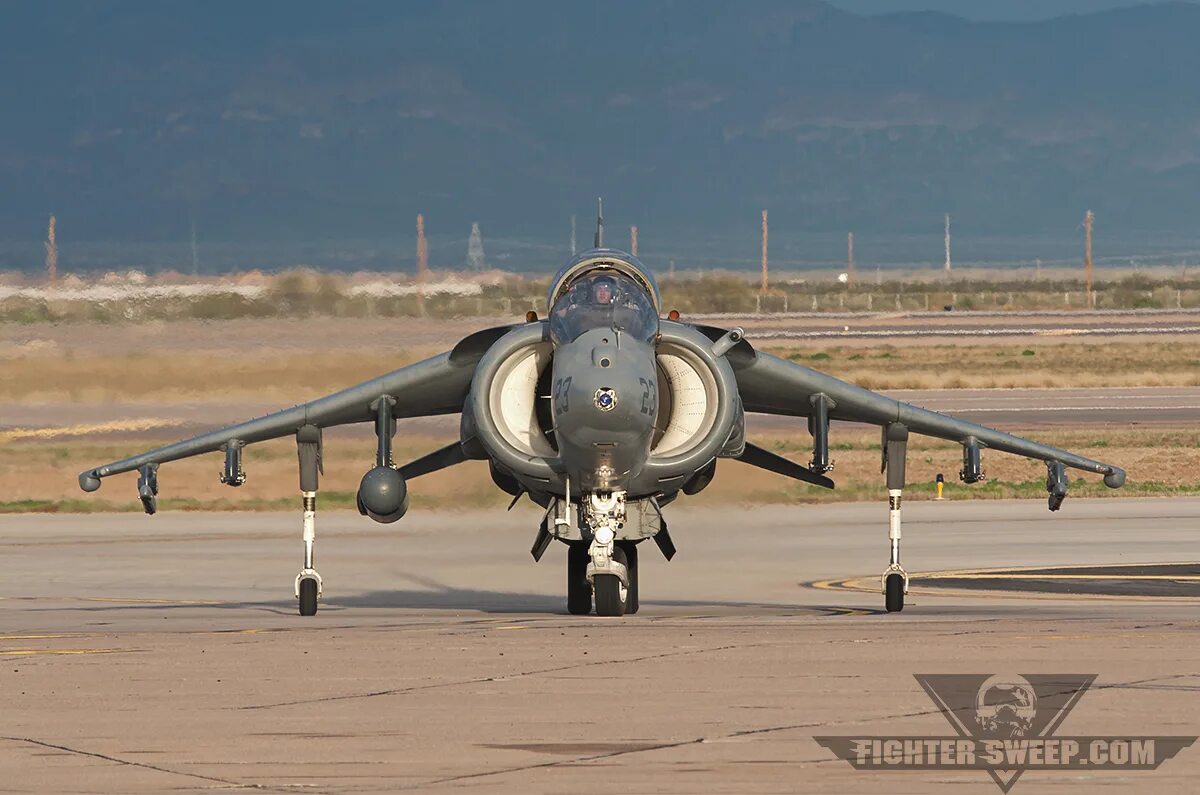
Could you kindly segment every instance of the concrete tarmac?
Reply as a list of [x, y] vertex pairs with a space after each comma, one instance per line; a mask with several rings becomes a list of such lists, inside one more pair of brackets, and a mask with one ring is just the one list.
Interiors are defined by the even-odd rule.
[[[962, 589], [915, 590], [902, 614], [885, 614], [879, 593], [810, 586], [814, 581], [878, 576], [887, 560], [886, 506], [866, 504], [724, 508], [695, 503], [666, 509], [680, 554], [668, 565], [651, 545], [641, 546], [641, 612], [621, 619], [567, 616], [564, 609], [565, 554], [556, 544], [536, 566], [528, 556], [537, 511], [414, 514], [386, 527], [345, 512], [319, 514], [317, 556], [327, 593], [317, 617], [300, 618], [291, 591], [301, 552], [299, 514], [25, 515], [4, 518], [0, 546], [5, 566], [0, 592], [0, 789], [13, 792], [196, 792], [223, 789], [344, 793], [395, 791], [568, 792], [996, 792], [980, 771], [856, 771], [813, 741], [813, 735], [954, 735], [949, 725], [914, 679], [913, 673], [1096, 673], [1099, 678], [1062, 725], [1059, 735], [1190, 735], [1200, 733], [1200, 599], [1092, 598], [1036, 593], [995, 595]], [[908, 502], [905, 508], [904, 562], [913, 572], [1083, 564], [1190, 562], [1200, 557], [1200, 499], [1068, 500], [1060, 513], [1050, 514], [1042, 501]], [[1200, 747], [1186, 749], [1156, 771], [1030, 771], [1017, 783], [1018, 792], [1193, 791], [1200, 771]]]

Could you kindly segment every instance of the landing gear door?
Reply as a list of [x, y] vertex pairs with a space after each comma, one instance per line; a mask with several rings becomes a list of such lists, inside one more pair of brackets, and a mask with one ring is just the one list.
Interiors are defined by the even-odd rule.
[[[651, 499], [629, 500], [625, 507], [626, 512], [623, 524], [617, 529], [616, 538], [620, 540], [640, 540], [654, 537], [662, 528], [663, 522]], [[567, 541], [581, 541], [590, 536], [590, 529], [579, 526], [585, 521], [578, 510], [567, 511], [566, 504], [562, 499], [553, 498], [547, 512], [548, 526], [555, 537]], [[555, 520], [564, 520], [561, 524]]]

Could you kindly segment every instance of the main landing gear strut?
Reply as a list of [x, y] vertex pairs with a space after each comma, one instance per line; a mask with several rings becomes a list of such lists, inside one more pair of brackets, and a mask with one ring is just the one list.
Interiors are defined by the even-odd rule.
[[902, 611], [904, 604], [904, 598], [908, 591], [908, 575], [900, 563], [901, 519], [902, 492], [905, 480], [905, 469], [908, 429], [900, 423], [890, 423], [884, 430], [883, 453], [889, 499], [889, 520], [890, 562], [881, 579], [882, 590], [885, 597], [885, 606], [888, 613]]

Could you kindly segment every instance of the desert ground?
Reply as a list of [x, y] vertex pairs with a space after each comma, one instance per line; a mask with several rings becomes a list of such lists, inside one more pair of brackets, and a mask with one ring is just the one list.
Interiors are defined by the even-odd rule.
[[[74, 476], [83, 469], [203, 431], [308, 400], [445, 350], [469, 332], [515, 319], [434, 320], [311, 318], [300, 320], [262, 319], [128, 323], [0, 324], [0, 512], [134, 510], [132, 480], [116, 478], [96, 495], [80, 494]], [[836, 318], [803, 315], [705, 317], [702, 322], [744, 326], [756, 347], [823, 371], [931, 408], [1029, 435], [1126, 468], [1130, 479], [1121, 496], [1200, 494], [1200, 362], [1186, 328], [1197, 319], [1187, 312], [1060, 313], [899, 314]], [[838, 490], [829, 493], [729, 461], [698, 503], [782, 503], [882, 499], [877, 431], [857, 426], [837, 426], [832, 440]], [[247, 452], [248, 482], [238, 490], [217, 483], [217, 455], [167, 465], [160, 471], [164, 509], [281, 509], [296, 502], [294, 452], [288, 440], [254, 446]], [[914, 498], [931, 497], [935, 475], [945, 475], [949, 499], [1040, 496], [1042, 466], [1004, 455], [986, 455], [987, 482], [969, 489], [957, 483], [959, 447], [934, 440], [914, 439], [910, 467]], [[332, 507], [353, 505], [353, 492], [373, 453], [369, 428], [347, 428], [330, 431], [321, 502]], [[469, 463], [413, 483], [414, 505], [419, 508], [501, 506], [504, 500], [479, 464]], [[750, 438], [804, 462], [810, 442], [803, 422], [783, 418], [750, 417]], [[402, 422], [397, 438], [398, 460], [415, 457], [452, 441], [457, 429], [453, 417]], [[1009, 333], [988, 336], [803, 338], [794, 335], [848, 328], [887, 331], [957, 329], [1005, 327]], [[1077, 496], [1118, 496], [1088, 478], [1072, 484]], [[1157, 333], [1075, 334], [1096, 327], [1157, 328]]]

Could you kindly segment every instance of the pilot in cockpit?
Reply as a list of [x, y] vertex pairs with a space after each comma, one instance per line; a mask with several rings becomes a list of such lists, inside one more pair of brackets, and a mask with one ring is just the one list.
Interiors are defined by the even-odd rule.
[[560, 344], [572, 341], [585, 331], [595, 328], [610, 328], [648, 342], [657, 334], [657, 315], [650, 299], [644, 289], [622, 274], [608, 271], [585, 275], [575, 280], [566, 293], [556, 301], [550, 316], [552, 338]]

